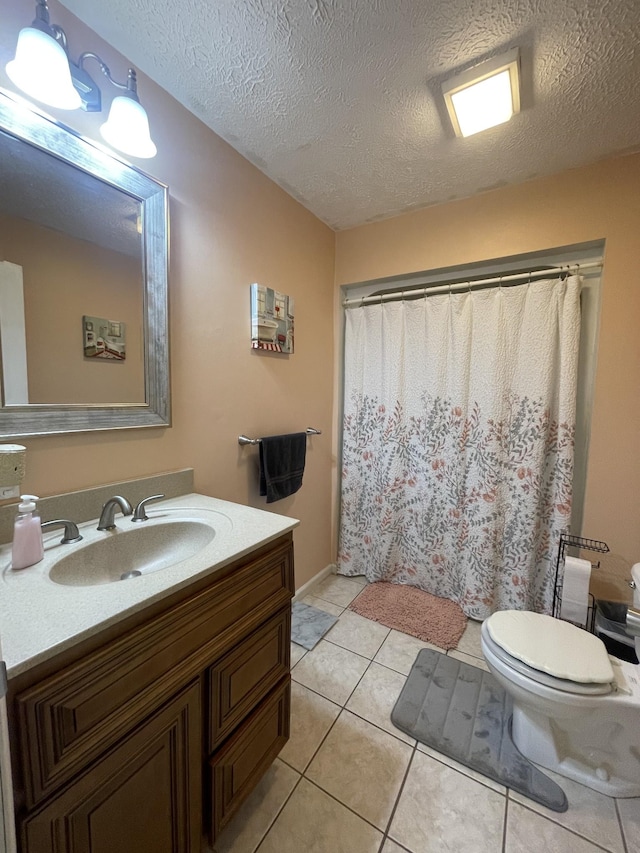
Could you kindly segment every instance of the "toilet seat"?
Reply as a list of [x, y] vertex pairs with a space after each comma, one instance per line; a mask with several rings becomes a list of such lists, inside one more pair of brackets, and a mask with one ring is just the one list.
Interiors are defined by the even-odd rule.
[[505, 610], [496, 612], [486, 620], [487, 629], [492, 640], [508, 654], [532, 668], [557, 678], [572, 682], [608, 684], [614, 680], [614, 674], [606, 648], [599, 638], [567, 622], [542, 614], [526, 611]]
[[585, 696], [604, 695], [611, 693], [612, 689], [612, 683], [582, 682], [577, 682], [567, 679], [558, 678], [540, 670], [534, 668], [508, 653], [492, 640], [490, 633], [484, 622], [481, 629], [483, 643], [486, 650], [510, 669], [538, 684], [566, 693]]

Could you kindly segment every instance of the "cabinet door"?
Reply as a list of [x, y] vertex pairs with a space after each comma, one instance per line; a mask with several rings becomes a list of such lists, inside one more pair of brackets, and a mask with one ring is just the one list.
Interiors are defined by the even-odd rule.
[[202, 785], [201, 780], [201, 702], [199, 681], [194, 681], [184, 689], [42, 809], [30, 816], [22, 826], [22, 853], [169, 853], [195, 853], [200, 850]]

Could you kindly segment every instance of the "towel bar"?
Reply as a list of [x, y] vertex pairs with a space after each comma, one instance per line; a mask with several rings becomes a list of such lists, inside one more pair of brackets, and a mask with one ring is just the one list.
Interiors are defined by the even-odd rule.
[[[241, 445], [256, 445], [260, 443], [262, 439], [258, 438], [253, 439], [243, 435], [238, 435], [238, 443]], [[307, 435], [318, 435], [322, 434], [322, 431], [314, 428], [307, 428], [305, 431]]]

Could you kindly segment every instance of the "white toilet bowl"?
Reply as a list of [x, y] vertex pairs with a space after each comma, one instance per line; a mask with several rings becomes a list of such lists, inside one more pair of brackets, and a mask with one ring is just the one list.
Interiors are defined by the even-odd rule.
[[579, 628], [551, 617], [524, 611], [499, 611], [484, 621], [481, 632], [482, 650], [491, 672], [513, 700], [512, 737], [518, 749], [533, 762], [613, 797], [640, 797], [640, 666], [609, 657], [602, 641]]

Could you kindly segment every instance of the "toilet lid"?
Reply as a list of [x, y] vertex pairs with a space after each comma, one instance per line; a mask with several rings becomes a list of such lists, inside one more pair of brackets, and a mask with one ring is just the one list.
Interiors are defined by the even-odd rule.
[[598, 696], [612, 693], [612, 683], [578, 682], [555, 677], [532, 667], [510, 655], [496, 643], [492, 640], [484, 624], [482, 628], [483, 650], [486, 656], [487, 648], [494, 657], [501, 661], [508, 667], [530, 680], [554, 690], [566, 693], [587, 696]]
[[581, 683], [608, 683], [614, 681], [614, 674], [605, 646], [599, 638], [567, 622], [542, 614], [525, 611], [497, 611], [485, 621], [490, 638], [511, 656], [538, 670], [558, 678]]

